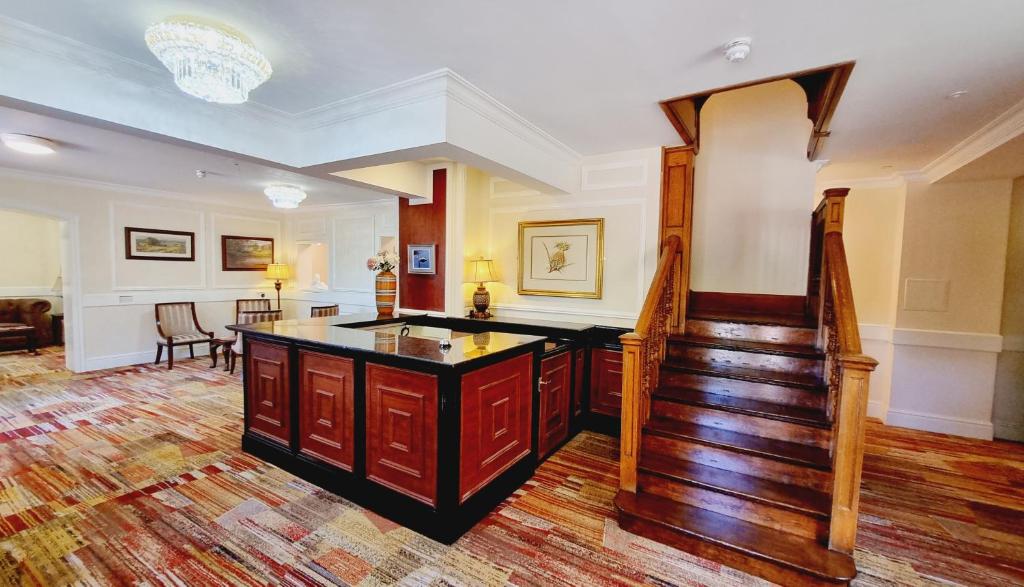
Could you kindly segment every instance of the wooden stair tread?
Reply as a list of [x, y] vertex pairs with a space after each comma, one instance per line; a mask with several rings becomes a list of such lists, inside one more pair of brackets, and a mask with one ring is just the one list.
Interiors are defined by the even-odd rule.
[[700, 320], [720, 322], [732, 322], [776, 326], [783, 326], [797, 328], [817, 328], [817, 324], [807, 317], [801, 314], [775, 314], [755, 313], [715, 310], [697, 310], [688, 312], [686, 320]]
[[805, 487], [783, 483], [712, 467], [693, 462], [665, 456], [644, 454], [640, 466], [641, 471], [667, 479], [798, 512], [824, 519], [830, 517], [831, 499], [829, 494]]
[[783, 421], [830, 430], [831, 426], [824, 411], [819, 409], [777, 403], [710, 393], [697, 389], [685, 387], [661, 386], [654, 393], [654, 398], [674, 402]]
[[690, 506], [654, 495], [620, 491], [615, 498], [615, 506], [620, 513], [648, 523], [663, 527], [687, 536], [712, 543], [738, 552], [744, 555], [773, 563], [827, 581], [840, 583], [852, 580], [857, 573], [853, 558], [849, 555], [831, 550], [813, 540], [782, 532], [696, 507]]
[[672, 335], [668, 338], [672, 343], [709, 348], [759, 353], [811, 359], [824, 359], [825, 355], [812, 345], [803, 345], [721, 338], [714, 338], [689, 335]]
[[661, 436], [681, 439], [793, 464], [806, 466], [821, 470], [831, 470], [831, 460], [828, 450], [812, 446], [755, 436], [664, 418], [653, 417], [645, 426], [644, 433], [656, 434]]
[[819, 376], [799, 373], [727, 366], [718, 364], [710, 364], [694, 360], [682, 360], [666, 358], [661, 368], [693, 373], [715, 377], [719, 377], [785, 386], [798, 387], [814, 390], [824, 391], [824, 384]]

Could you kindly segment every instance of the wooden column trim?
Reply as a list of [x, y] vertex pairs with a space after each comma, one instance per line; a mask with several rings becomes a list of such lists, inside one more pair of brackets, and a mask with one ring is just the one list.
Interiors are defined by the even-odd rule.
[[619, 337], [623, 347], [623, 370], [620, 451], [620, 490], [637, 493], [637, 470], [640, 458], [640, 441], [642, 421], [640, 396], [642, 385], [642, 350], [643, 338], [634, 333], [626, 333]]
[[681, 333], [685, 326], [687, 295], [689, 289], [693, 208], [693, 184], [694, 150], [693, 146], [663, 148], [661, 201], [660, 208], [659, 252], [670, 236], [677, 236], [680, 240], [681, 245], [675, 261], [673, 286], [676, 298], [673, 302], [673, 311], [669, 326], [670, 332]]
[[870, 375], [878, 361], [863, 355], [845, 355], [838, 358], [841, 365], [841, 390], [837, 415], [834, 462], [833, 496], [830, 522], [829, 549], [852, 554], [855, 546], [859, 508], [859, 502]]
[[825, 234], [833, 232], [842, 233], [843, 228], [845, 200], [851, 188], [832, 188], [824, 191], [824, 196], [826, 205], [825, 216]]

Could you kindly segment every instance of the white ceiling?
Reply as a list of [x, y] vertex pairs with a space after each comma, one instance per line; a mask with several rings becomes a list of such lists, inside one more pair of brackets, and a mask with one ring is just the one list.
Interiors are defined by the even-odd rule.
[[[0, 168], [4, 168], [142, 188], [152, 191], [191, 195], [216, 204], [240, 207], [274, 209], [262, 192], [270, 183], [291, 183], [303, 187], [309, 195], [302, 207], [387, 198], [385, 194], [327, 179], [316, 178], [230, 156], [93, 126], [0, 106], [0, 130], [47, 137], [60, 144], [56, 154], [41, 156], [26, 155], [0, 146]], [[196, 178], [196, 169], [207, 170], [206, 178]]]
[[[250, 96], [255, 103], [293, 115], [441, 68], [451, 68], [513, 110], [583, 155], [679, 142], [657, 105], [662, 99], [852, 59], [858, 62], [832, 124], [832, 136], [821, 155], [833, 162], [822, 172], [838, 179], [884, 175], [893, 171], [919, 169], [1024, 97], [1024, 69], [1018, 63], [1024, 52], [1024, 3], [1019, 0], [857, 0], [734, 0], [730, 2], [593, 0], [492, 2], [465, 0], [342, 2], [335, 0], [149, 0], [141, 3], [110, 0], [0, 0], [0, 14], [155, 67], [161, 67], [142, 42], [144, 27], [171, 15], [194, 15], [220, 21], [246, 33], [274, 64], [274, 77]], [[719, 46], [739, 34], [753, 37], [753, 55], [743, 64], [729, 64], [721, 56]], [[954, 101], [944, 96], [955, 89], [968, 89], [968, 96]]]

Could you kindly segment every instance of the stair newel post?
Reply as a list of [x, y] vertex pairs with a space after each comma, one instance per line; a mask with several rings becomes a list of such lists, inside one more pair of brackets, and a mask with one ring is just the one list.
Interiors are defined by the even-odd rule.
[[644, 384], [644, 353], [645, 339], [636, 333], [632, 332], [622, 335], [620, 339], [623, 349], [622, 399], [620, 449], [620, 489], [633, 493], [637, 492], [637, 475], [642, 427], [645, 419], [643, 406]]
[[859, 507], [861, 473], [863, 458], [870, 375], [878, 361], [863, 355], [846, 355], [838, 358], [840, 364], [841, 378], [835, 426], [833, 465], [833, 497], [830, 522], [829, 549], [852, 554], [855, 545]]
[[[830, 260], [825, 252], [825, 242], [830, 234], [842, 236], [845, 206], [845, 200], [850, 190], [849, 188], [833, 188], [823, 191], [823, 200], [815, 214], [821, 212], [820, 229], [817, 223], [812, 221], [812, 227], [823, 231], [819, 239], [812, 238], [812, 246], [820, 246], [820, 270], [818, 278], [817, 307], [818, 327], [818, 349], [826, 350], [828, 342], [828, 334], [826, 330], [831, 326], [826, 319], [829, 310], [831, 287], [828, 277]], [[811, 257], [813, 261], [816, 256], [812, 250]]]

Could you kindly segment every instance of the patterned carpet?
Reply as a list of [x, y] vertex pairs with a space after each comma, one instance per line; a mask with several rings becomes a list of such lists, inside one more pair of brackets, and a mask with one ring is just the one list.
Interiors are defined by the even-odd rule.
[[[184, 361], [173, 370], [143, 366], [77, 375], [62, 370], [63, 355], [50, 349], [40, 357], [0, 352], [0, 585], [393, 585], [757, 585], [762, 581], [619, 530], [611, 504], [617, 481], [616, 440], [598, 434], [583, 433], [540, 468], [534, 478], [451, 548], [424, 538], [241, 452], [241, 393], [239, 378], [209, 368], [206, 360]], [[871, 427], [864, 486], [857, 585], [1023, 584], [1024, 576], [1024, 446], [1010, 443], [985, 443], [876, 426]]]

